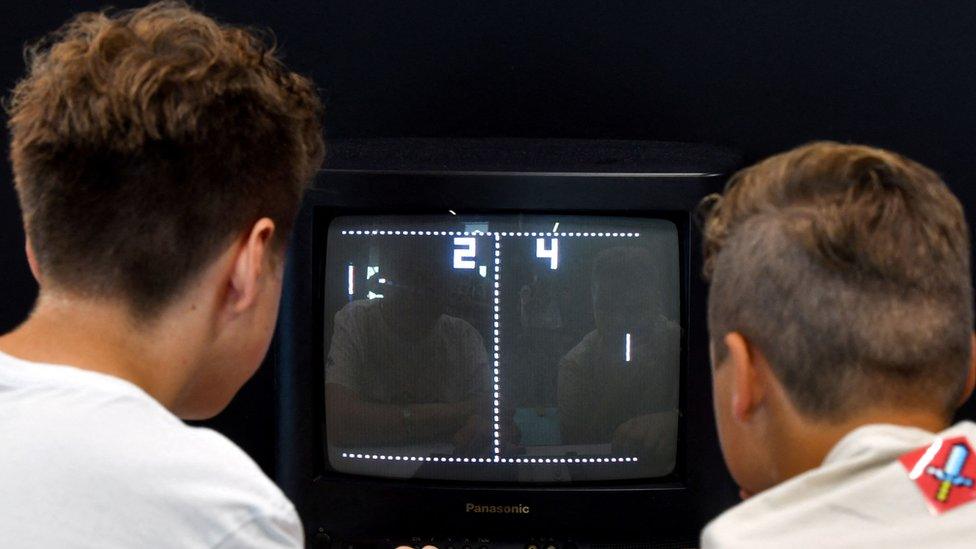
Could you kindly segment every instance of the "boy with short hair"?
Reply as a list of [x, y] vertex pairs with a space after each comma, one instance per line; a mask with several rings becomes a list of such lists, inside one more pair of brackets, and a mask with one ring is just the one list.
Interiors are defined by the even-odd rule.
[[115, 15], [82, 13], [29, 53], [29, 69], [10, 99], [11, 159], [27, 237], [27, 255], [41, 292], [29, 320], [0, 340], [0, 545], [12, 547], [301, 547], [302, 527], [291, 503], [241, 450], [212, 430], [188, 427], [176, 418], [203, 419], [219, 412], [261, 363], [273, 331], [280, 294], [284, 244], [304, 189], [322, 160], [321, 106], [311, 82], [283, 67], [272, 49], [247, 30], [218, 24], [180, 3], [166, 2]]
[[953, 411], [971, 394], [976, 376], [973, 354], [973, 322], [969, 235], [961, 205], [935, 173], [911, 160], [881, 149], [833, 143], [814, 143], [770, 158], [733, 176], [723, 196], [709, 199], [704, 228], [705, 272], [710, 279], [709, 324], [712, 342], [714, 401], [722, 450], [730, 470], [747, 500], [710, 523], [702, 534], [702, 547], [969, 547], [976, 536], [976, 492], [974, 488], [976, 425], [966, 420], [949, 427]]

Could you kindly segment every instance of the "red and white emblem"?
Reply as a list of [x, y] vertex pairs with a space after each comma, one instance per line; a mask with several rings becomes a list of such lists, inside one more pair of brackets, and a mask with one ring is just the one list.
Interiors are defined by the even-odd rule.
[[966, 503], [976, 500], [976, 455], [965, 437], [956, 437], [948, 439], [937, 438], [930, 446], [919, 448], [901, 456], [900, 461], [908, 472], [909, 476], [921, 490], [932, 513], [940, 514]]

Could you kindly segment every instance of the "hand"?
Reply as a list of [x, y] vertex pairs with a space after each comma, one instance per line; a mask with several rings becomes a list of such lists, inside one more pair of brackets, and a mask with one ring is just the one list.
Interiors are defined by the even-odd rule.
[[678, 421], [677, 410], [642, 415], [631, 419], [618, 426], [613, 435], [612, 446], [615, 455], [630, 456], [637, 456], [647, 467], [657, 470], [661, 474], [667, 474], [673, 467], [675, 459]]

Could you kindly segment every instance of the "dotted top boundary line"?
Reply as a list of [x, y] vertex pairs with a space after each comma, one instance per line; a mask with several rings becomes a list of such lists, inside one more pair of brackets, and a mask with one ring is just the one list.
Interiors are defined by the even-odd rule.
[[340, 234], [350, 236], [471, 236], [530, 237], [571, 238], [576, 237], [633, 238], [640, 237], [640, 233], [634, 232], [537, 232], [515, 231], [491, 231], [487, 232], [477, 231], [459, 231], [375, 230], [342, 230]]

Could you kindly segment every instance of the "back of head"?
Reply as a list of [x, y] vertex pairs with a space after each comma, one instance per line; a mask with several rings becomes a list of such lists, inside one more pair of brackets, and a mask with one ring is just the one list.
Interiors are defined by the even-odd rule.
[[817, 142], [777, 155], [734, 175], [723, 196], [708, 198], [705, 207], [705, 276], [710, 279], [709, 326], [720, 359], [723, 352], [722, 337], [732, 331], [740, 332], [762, 350], [799, 411], [817, 419], [842, 420], [870, 406], [933, 409], [949, 414], [957, 404], [965, 383], [970, 358], [973, 323], [968, 230], [961, 205], [935, 173], [919, 164], [893, 153], [870, 147]]
[[83, 13], [28, 50], [28, 74], [17, 85], [9, 102], [12, 165], [27, 233], [45, 282], [59, 289], [89, 297], [121, 297], [137, 317], [150, 316], [171, 300], [220, 249], [261, 217], [269, 217], [279, 226], [275, 236], [280, 245], [294, 220], [301, 194], [322, 160], [321, 106], [311, 81], [287, 70], [279, 61], [273, 47], [249, 30], [219, 24], [179, 2], [164, 2], [117, 14]]

